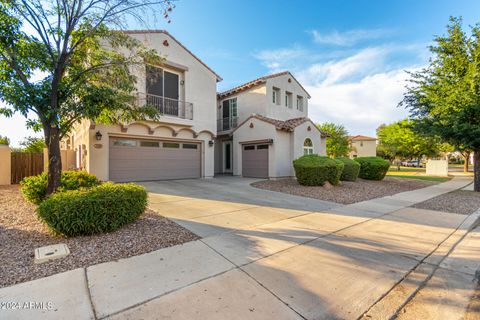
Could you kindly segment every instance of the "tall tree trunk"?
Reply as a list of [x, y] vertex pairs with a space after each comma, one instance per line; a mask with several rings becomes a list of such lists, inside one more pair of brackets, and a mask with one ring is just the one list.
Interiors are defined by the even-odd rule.
[[480, 148], [478, 149], [473, 150], [474, 154], [474, 191], [479, 192], [480, 192], [480, 166], [479, 168], [480, 162]]
[[469, 168], [470, 152], [466, 152], [464, 154], [462, 153], [463, 158], [464, 156], [464, 172], [468, 174]]
[[60, 185], [61, 174], [62, 170], [61, 154], [60, 149], [60, 133], [58, 127], [50, 127], [47, 131], [45, 129], [48, 152], [48, 180], [46, 192], [48, 196], [49, 195], [55, 192]]

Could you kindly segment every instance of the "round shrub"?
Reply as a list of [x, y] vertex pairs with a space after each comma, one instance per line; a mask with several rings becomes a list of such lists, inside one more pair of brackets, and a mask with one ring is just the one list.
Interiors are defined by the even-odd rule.
[[339, 157], [341, 158], [336, 158], [336, 160], [340, 161], [344, 164], [344, 168], [340, 179], [343, 181], [356, 181], [358, 177], [360, 170], [360, 164], [357, 162], [349, 158], [343, 157]]
[[[95, 176], [84, 171], [62, 171], [61, 182], [58, 191], [77, 190], [83, 188], [90, 188], [99, 185], [100, 181]], [[24, 178], [21, 183], [21, 191], [25, 198], [30, 202], [38, 205], [46, 198], [47, 178], [47, 173], [43, 173], [38, 175]]]
[[339, 182], [342, 171], [344, 166], [342, 162], [326, 157], [313, 154], [314, 155], [305, 155], [293, 161], [293, 164], [297, 180], [301, 185], [314, 186], [322, 185], [327, 181], [336, 186]]
[[378, 157], [359, 157], [354, 159], [361, 165], [359, 177], [363, 179], [372, 180], [382, 180], [385, 176], [391, 164], [386, 160], [382, 158]]
[[147, 203], [147, 193], [144, 187], [132, 183], [122, 184], [116, 184], [109, 182], [104, 184], [87, 189], [79, 190], [74, 190], [56, 193], [43, 201], [39, 206], [37, 210], [38, 215], [49, 227], [54, 233], [69, 236], [89, 235], [114, 231], [129, 223], [135, 221], [145, 210]]

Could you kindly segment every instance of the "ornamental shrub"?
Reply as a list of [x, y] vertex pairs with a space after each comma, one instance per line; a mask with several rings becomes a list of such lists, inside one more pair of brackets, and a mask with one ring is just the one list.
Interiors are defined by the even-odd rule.
[[134, 183], [118, 184], [108, 182], [101, 185], [95, 186], [89, 189], [73, 190], [56, 193], [44, 200], [39, 206], [37, 210], [37, 214], [48, 226], [54, 233], [64, 235], [69, 237], [83, 235], [89, 235], [114, 231], [129, 223], [133, 222], [144, 212], [147, 205], [147, 193], [145, 188]]
[[341, 161], [314, 154], [312, 155], [305, 155], [293, 161], [293, 165], [297, 179], [300, 185], [315, 186], [323, 185], [327, 181], [334, 185], [338, 185], [344, 165]]
[[344, 168], [342, 172], [340, 180], [344, 181], [356, 181], [358, 177], [360, 171], [360, 167], [361, 167], [359, 163], [349, 158], [345, 157], [339, 157], [341, 158], [336, 158], [336, 160], [340, 161], [344, 164]]
[[[95, 176], [84, 171], [62, 171], [61, 179], [61, 183], [57, 191], [61, 192], [69, 190], [76, 190], [84, 188], [90, 188], [99, 185], [100, 181]], [[25, 198], [30, 202], [38, 205], [46, 198], [47, 176], [46, 172], [38, 175], [24, 178], [21, 183], [21, 191]]]
[[378, 157], [359, 157], [354, 159], [361, 165], [359, 177], [363, 179], [372, 180], [382, 180], [385, 176], [390, 166], [390, 162], [382, 158]]

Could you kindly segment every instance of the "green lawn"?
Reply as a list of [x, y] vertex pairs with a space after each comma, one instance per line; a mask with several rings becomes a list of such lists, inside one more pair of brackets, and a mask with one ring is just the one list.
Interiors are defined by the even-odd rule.
[[433, 181], [440, 182], [444, 182], [450, 180], [450, 178], [446, 177], [429, 176], [425, 175], [425, 168], [409, 167], [400, 167], [400, 171], [397, 170], [397, 166], [391, 166], [388, 172], [387, 171], [387, 176], [390, 176], [400, 178], [413, 179]]
[[402, 166], [400, 167], [400, 171], [397, 170], [397, 166], [393, 165], [391, 165], [389, 169], [389, 172], [425, 172], [425, 168], [411, 167], [406, 167]]
[[448, 177], [427, 176], [425, 175], [410, 175], [400, 174], [395, 174], [391, 172], [389, 172], [388, 171], [387, 176], [399, 178], [414, 179], [423, 180], [440, 182], [444, 182], [450, 180], [450, 178]]

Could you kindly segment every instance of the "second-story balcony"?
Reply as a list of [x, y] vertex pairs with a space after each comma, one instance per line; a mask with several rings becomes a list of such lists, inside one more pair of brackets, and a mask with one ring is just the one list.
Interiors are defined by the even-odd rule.
[[143, 106], [148, 105], [153, 107], [157, 109], [160, 114], [162, 115], [184, 119], [193, 120], [193, 103], [177, 100], [169, 98], [162, 96], [153, 95], [153, 94], [138, 93], [137, 96], [139, 105]]
[[227, 118], [222, 118], [217, 120], [217, 132], [226, 131], [236, 128], [238, 125], [238, 117], [225, 117]]

